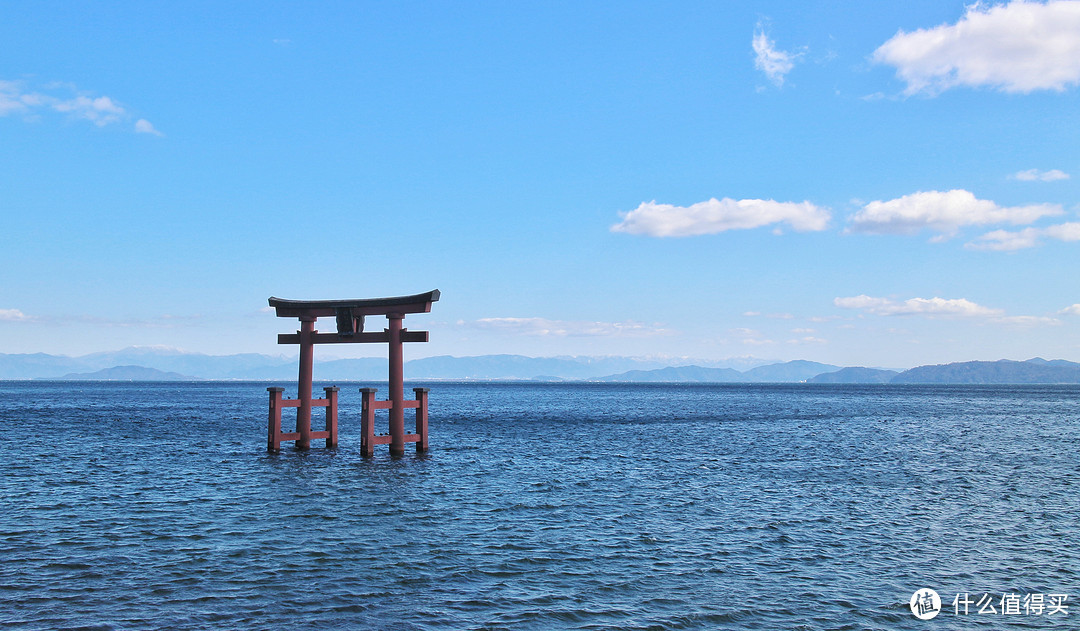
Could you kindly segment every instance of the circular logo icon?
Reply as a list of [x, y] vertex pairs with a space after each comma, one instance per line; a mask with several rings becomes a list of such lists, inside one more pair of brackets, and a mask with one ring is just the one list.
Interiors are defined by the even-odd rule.
[[925, 588], [916, 591], [911, 597], [909, 604], [911, 610], [914, 616], [921, 620], [929, 620], [934, 618], [940, 613], [941, 607], [941, 601], [937, 592], [933, 589]]

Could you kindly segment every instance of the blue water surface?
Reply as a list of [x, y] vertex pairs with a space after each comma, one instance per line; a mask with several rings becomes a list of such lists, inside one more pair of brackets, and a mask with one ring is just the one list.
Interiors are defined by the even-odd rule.
[[[0, 497], [0, 627], [16, 629], [827, 629], [1080, 628], [1080, 386], [910, 386], [507, 384], [428, 383], [431, 399], [431, 452], [392, 459], [381, 446], [373, 459], [360, 457], [359, 402], [358, 383], [341, 385], [340, 447], [266, 454], [267, 383], [188, 383], [0, 382]], [[1069, 614], [955, 614], [952, 598], [962, 593], [999, 599], [1008, 594], [1068, 594]], [[938, 590], [945, 606], [938, 618], [923, 622], [912, 617], [907, 600], [923, 586]]]

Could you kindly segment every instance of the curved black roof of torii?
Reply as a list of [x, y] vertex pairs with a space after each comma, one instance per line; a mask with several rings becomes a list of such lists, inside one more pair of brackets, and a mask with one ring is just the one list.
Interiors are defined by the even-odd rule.
[[268, 299], [269, 306], [275, 307], [277, 317], [322, 316], [336, 316], [339, 310], [349, 309], [353, 315], [384, 315], [392, 313], [423, 313], [430, 312], [431, 304], [440, 299], [440, 291], [436, 289], [425, 293], [405, 296], [378, 298], [339, 300], [291, 300], [272, 297]]

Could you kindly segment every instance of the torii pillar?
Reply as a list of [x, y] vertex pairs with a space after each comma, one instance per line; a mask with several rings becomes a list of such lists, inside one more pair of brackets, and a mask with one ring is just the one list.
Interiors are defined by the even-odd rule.
[[[294, 334], [279, 334], [278, 344], [299, 344], [298, 400], [282, 400], [280, 388], [271, 388], [270, 435], [267, 448], [275, 452], [282, 441], [295, 440], [297, 449], [308, 449], [312, 438], [327, 438], [328, 447], [336, 445], [336, 387], [332, 398], [328, 389], [327, 399], [312, 399], [313, 348], [315, 344], [336, 343], [389, 343], [389, 401], [374, 401], [374, 389], [364, 395], [364, 428], [362, 446], [365, 455], [371, 455], [374, 444], [389, 443], [391, 455], [403, 455], [406, 442], [416, 442], [418, 452], [427, 449], [427, 389], [417, 389], [417, 401], [404, 401], [403, 356], [403, 342], [428, 342], [428, 331], [408, 331], [402, 327], [405, 314], [430, 312], [432, 303], [440, 299], [440, 291], [434, 290], [423, 294], [386, 298], [347, 300], [309, 301], [288, 300], [272, 297], [268, 301], [278, 317], [297, 317], [302, 328]], [[375, 408], [390, 409], [390, 435], [374, 437], [371, 424]], [[282, 407], [297, 407], [297, 432], [287, 434], [280, 432], [280, 411]], [[327, 432], [310, 432], [312, 406], [327, 406]], [[384, 315], [390, 325], [381, 332], [364, 332], [364, 319], [370, 315]], [[406, 407], [417, 409], [417, 433], [406, 435], [404, 429], [404, 411]], [[319, 333], [314, 327], [318, 317], [336, 317], [337, 333]], [[334, 421], [333, 428], [329, 427], [331, 417]]]

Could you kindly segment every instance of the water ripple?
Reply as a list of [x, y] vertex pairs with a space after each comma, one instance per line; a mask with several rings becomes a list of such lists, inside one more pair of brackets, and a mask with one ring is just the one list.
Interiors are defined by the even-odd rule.
[[[240, 383], [142, 384], [0, 382], [0, 420], [13, 436], [0, 451], [4, 511], [0, 512], [0, 626], [19, 629], [300, 628], [433, 629], [907, 629], [915, 623], [906, 604], [915, 588], [934, 587], [949, 604], [956, 593], [1080, 593], [1077, 511], [1080, 482], [1080, 389], [1073, 387], [876, 387], [478, 384], [431, 384], [432, 452], [423, 457], [359, 457], [359, 398], [343, 387], [339, 449], [265, 454], [265, 386]], [[992, 624], [1023, 628], [1066, 628], [1079, 611], [1069, 617], [999, 616]], [[987, 618], [955, 616], [950, 608], [941, 617], [960, 626], [985, 626]]]

